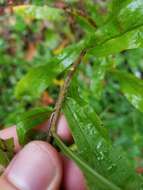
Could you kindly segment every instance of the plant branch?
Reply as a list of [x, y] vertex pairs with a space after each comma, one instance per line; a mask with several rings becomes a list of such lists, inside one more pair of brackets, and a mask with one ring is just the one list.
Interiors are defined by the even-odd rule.
[[51, 133], [56, 132], [56, 128], [58, 119], [59, 117], [63, 102], [64, 102], [65, 96], [67, 92], [69, 86], [73, 76], [77, 69], [77, 68], [86, 52], [84, 49], [80, 54], [80, 55], [76, 61], [70, 68], [66, 78], [63, 85], [60, 90], [59, 96], [55, 106], [55, 112], [54, 112], [52, 117], [51, 120], [50, 125]]
[[54, 6], [65, 11], [65, 13], [69, 14], [73, 16], [80, 16], [85, 18], [92, 26], [96, 28], [97, 26], [95, 21], [88, 15], [82, 10], [78, 10], [74, 8], [69, 7], [69, 6], [64, 3], [61, 5], [62, 4], [58, 5], [58, 4]]

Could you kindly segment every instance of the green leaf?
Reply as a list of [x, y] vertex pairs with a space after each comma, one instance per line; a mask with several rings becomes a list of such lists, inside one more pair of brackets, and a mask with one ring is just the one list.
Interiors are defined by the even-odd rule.
[[28, 95], [33, 98], [38, 98], [44, 90], [52, 84], [54, 80], [57, 76], [59, 74], [69, 67], [77, 58], [82, 50], [84, 49], [85, 45], [85, 40], [81, 40], [80, 42], [75, 44], [75, 43], [65, 48], [63, 51], [53, 58], [49, 59], [47, 63], [33, 68], [29, 70], [29, 71], [17, 84], [15, 90], [15, 96], [18, 98], [22, 97], [20, 96]]
[[116, 71], [111, 72], [114, 77], [118, 80], [121, 88], [121, 90], [125, 96], [134, 107], [140, 111], [143, 112], [143, 80], [142, 80], [138, 78], [133, 75], [126, 72], [120, 71], [114, 70]]
[[131, 49], [141, 47], [143, 46], [143, 39], [142, 35], [143, 31], [143, 1], [141, 0], [126, 0], [122, 1], [120, 0], [119, 2], [115, 1], [114, 0], [113, 7], [116, 7], [111, 14], [107, 22], [94, 33], [88, 43], [89, 43], [89, 47], [93, 46], [92, 47], [91, 51], [89, 50], [90, 53], [98, 56], [104, 56], [122, 51], [127, 49]]
[[[109, 69], [113, 67], [113, 62], [114, 64], [113, 58], [109, 57], [103, 57], [101, 58], [97, 58], [94, 60], [94, 64], [95, 65], [91, 66], [91, 70], [92, 70], [90, 78], [91, 78], [90, 89], [89, 93], [93, 93], [95, 98], [99, 99], [101, 98], [101, 94], [102, 95], [106, 84], [105, 79], [106, 74]], [[89, 84], [87, 88], [89, 89]]]
[[53, 81], [59, 73], [61, 70], [58, 65], [53, 63], [54, 64], [49, 64], [41, 65], [37, 67], [30, 69], [30, 70], [18, 83], [15, 90], [15, 96], [19, 98], [21, 96], [25, 95], [29, 95], [34, 98], [40, 97], [41, 93], [50, 85], [54, 82]]
[[118, 33], [120, 33], [125, 32], [129, 30], [142, 25], [143, 23], [143, 19], [142, 21], [143, 15], [143, 1], [141, 0], [113, 0], [113, 11], [110, 16], [109, 19], [111, 22], [112, 23], [114, 23], [114, 27], [116, 27], [117, 34]]
[[4, 169], [8, 164], [10, 160], [9, 159], [7, 155], [4, 151], [0, 149], [0, 174], [4, 171], [1, 170], [2, 167]]
[[74, 43], [70, 45], [64, 49], [63, 50], [58, 56], [57, 54], [57, 60], [65, 67], [63, 68], [68, 68], [77, 58], [84, 48], [85, 48], [87, 40], [86, 38], [82, 40], [77, 43]]
[[77, 21], [83, 30], [88, 33], [90, 32], [90, 33], [95, 31], [96, 27], [94, 26], [90, 23], [88, 22], [90, 21], [86, 20], [88, 19], [82, 16], [77, 15], [76, 18]]
[[14, 139], [12, 138], [10, 138], [5, 140], [1, 139], [0, 140], [0, 149], [4, 150], [6, 152], [14, 152]]
[[17, 132], [19, 139], [20, 144], [22, 144], [22, 145], [26, 143], [29, 139], [28, 139], [31, 134], [33, 128], [41, 124], [49, 118], [52, 112], [52, 109], [50, 108], [41, 107], [33, 109], [32, 109], [24, 114], [23, 113], [19, 119], [19, 122], [16, 123], [17, 131]]
[[30, 5], [21, 5], [19, 6], [15, 6], [13, 9], [15, 14], [16, 13], [18, 15], [22, 16], [23, 18], [38, 19], [45, 19], [43, 20], [47, 19], [51, 21], [58, 21], [62, 19], [63, 18], [62, 15], [63, 12], [60, 10], [55, 8], [49, 7], [46, 5], [42, 6]]
[[133, 49], [141, 47], [143, 47], [143, 26], [128, 32], [118, 37], [111, 39], [100, 45], [98, 45], [94, 48], [92, 48], [89, 52], [89, 54], [99, 56], [107, 56], [111, 54], [113, 54], [129, 49]]
[[[109, 18], [106, 24], [105, 24], [97, 31], [95, 35], [97, 35], [100, 39], [102, 42], [118, 36], [124, 33], [135, 29], [143, 25], [143, 1], [141, 0], [122, 0], [119, 4], [116, 0], [115, 3], [116, 9], [115, 9]], [[103, 37], [101, 40], [101, 35]]]
[[[79, 98], [77, 99], [76, 99], [80, 105], [81, 106], [85, 109], [81, 109], [79, 110], [81, 115], [83, 114], [84, 116], [84, 113], [88, 112], [88, 117], [87, 121], [91, 121], [90, 120], [94, 122], [95, 126], [93, 127], [89, 124], [89, 127], [87, 127], [87, 132], [90, 132], [88, 131], [89, 129], [91, 133], [91, 131], [94, 133], [96, 133], [97, 130], [102, 136], [103, 137], [108, 141], [109, 139], [108, 133], [102, 122], [99, 117], [96, 113], [95, 110], [94, 110], [86, 104], [86, 103], [83, 99]], [[75, 102], [71, 99], [69, 97], [70, 101], [68, 102], [70, 102], [72, 106], [77, 106], [74, 104], [76, 104], [76, 100]], [[70, 104], [68, 108], [70, 109]], [[79, 119], [81, 118], [79, 114]], [[78, 119], [78, 117], [75, 118]], [[91, 126], [92, 127], [92, 131], [91, 128]], [[78, 110], [78, 105], [77, 108]]]
[[[64, 113], [67, 119], [73, 135], [76, 144], [78, 148], [78, 152], [79, 156], [101, 175], [124, 190], [131, 190], [140, 189], [142, 181], [139, 176], [136, 175], [134, 169], [128, 159], [124, 152], [118, 147], [114, 147], [105, 136], [103, 132], [105, 130], [99, 121], [99, 118], [97, 117], [95, 112], [93, 113], [89, 110], [91, 110], [90, 106], [86, 105], [81, 105], [77, 102], [70, 98], [68, 98], [64, 107]], [[91, 180], [87, 175], [87, 179], [90, 189], [94, 190], [98, 189], [102, 190], [106, 190], [108, 188], [102, 188], [97, 184], [96, 188]]]
[[6, 166], [7, 166], [14, 155], [14, 139], [12, 138], [10, 138], [5, 140], [1, 139], [0, 140], [0, 172], [1, 174]]
[[115, 185], [102, 176], [94, 170], [85, 162], [78, 156], [67, 147], [64, 144], [56, 134], [53, 135], [56, 143], [66, 156], [67, 156], [71, 159], [75, 161], [80, 168], [85, 172], [88, 177], [89, 175], [89, 178], [93, 180], [94, 186], [97, 186], [98, 182], [103, 189], [103, 187], [105, 188], [109, 188], [111, 190], [120, 190], [120, 188], [119, 188]]
[[[105, 21], [107, 16], [106, 12], [103, 13], [105, 14], [99, 14], [100, 11], [106, 8], [105, 7], [104, 4], [105, 6], [106, 2], [105, 3], [100, 1], [97, 3], [93, 2], [95, 1], [89, 0], [85, 0], [84, 2], [86, 11], [94, 21], [96, 23], [97, 27], [98, 27], [104, 24]], [[107, 4], [108, 6], [109, 1]]]

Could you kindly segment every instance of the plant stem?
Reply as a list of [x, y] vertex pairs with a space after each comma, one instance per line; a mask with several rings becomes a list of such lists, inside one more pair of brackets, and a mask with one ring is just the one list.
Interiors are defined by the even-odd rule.
[[68, 7], [68, 8], [63, 9], [65, 10], [65, 13], [66, 11], [69, 15], [70, 14], [74, 16], [79, 16], [85, 18], [92, 26], [96, 28], [97, 26], [94, 20], [90, 17], [84, 12], [81, 10], [73, 9]]
[[65, 96], [67, 92], [69, 86], [73, 76], [76, 71], [78, 66], [80, 63], [86, 52], [84, 49], [80, 54], [80, 55], [73, 65], [70, 68], [66, 78], [63, 85], [60, 90], [59, 96], [55, 106], [55, 112], [54, 112], [50, 123], [51, 133], [52, 133], [56, 132], [56, 128], [58, 119], [59, 117], [63, 102], [64, 102]]
[[90, 23], [93, 27], [97, 28], [97, 26], [94, 20], [89, 16], [88, 16], [87, 12], [86, 14], [83, 10], [78, 10], [74, 8], [69, 7], [67, 4], [63, 3], [61, 7], [61, 3], [59, 7], [58, 4], [54, 6], [65, 11], [65, 13], [66, 13], [73, 16], [78, 16], [82, 17], [88, 21], [88, 23]]

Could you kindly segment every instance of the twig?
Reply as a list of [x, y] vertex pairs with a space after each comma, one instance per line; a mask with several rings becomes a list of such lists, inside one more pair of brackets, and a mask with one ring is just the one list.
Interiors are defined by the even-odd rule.
[[68, 12], [67, 13], [71, 14], [75, 16], [80, 16], [85, 18], [92, 26], [96, 28], [97, 26], [94, 20], [84, 12], [81, 10], [74, 9], [68, 8], [64, 10]]
[[84, 12], [81, 10], [74, 9], [74, 8], [67, 7], [63, 9], [65, 12], [74, 16], [78, 16], [83, 17], [94, 27], [96, 28], [97, 26], [94, 20], [90, 17]]
[[55, 111], [50, 123], [50, 130], [51, 128], [50, 132], [52, 133], [56, 132], [56, 128], [58, 119], [59, 117], [63, 102], [65, 98], [65, 96], [67, 92], [69, 86], [73, 76], [77, 69], [77, 68], [86, 52], [87, 51], [83, 50], [78, 58], [75, 63], [71, 66], [66, 78], [63, 85], [60, 90], [59, 96], [55, 106]]
[[95, 21], [83, 11], [82, 10], [78, 10], [74, 8], [69, 7], [69, 6], [64, 3], [62, 5], [58, 6], [58, 4], [54, 6], [65, 11], [65, 13], [69, 14], [73, 16], [80, 16], [85, 18], [92, 26], [96, 28], [97, 26]]

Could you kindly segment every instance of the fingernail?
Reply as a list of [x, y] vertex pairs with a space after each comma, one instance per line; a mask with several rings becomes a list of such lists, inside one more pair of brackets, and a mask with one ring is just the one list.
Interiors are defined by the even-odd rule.
[[11, 163], [6, 172], [6, 174], [7, 180], [19, 189], [26, 190], [45, 190], [51, 184], [54, 179], [56, 175], [56, 164], [55, 164], [51, 154], [47, 149], [48, 149], [45, 144], [44, 142], [42, 146], [40, 146], [38, 142], [33, 142], [29, 144], [21, 151], [20, 151], [16, 157]]

